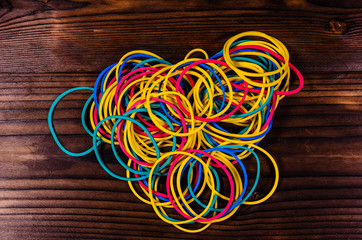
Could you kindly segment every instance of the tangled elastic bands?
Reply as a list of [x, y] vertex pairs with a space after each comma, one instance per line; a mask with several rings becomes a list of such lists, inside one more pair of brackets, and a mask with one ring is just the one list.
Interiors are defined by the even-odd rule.
[[[77, 87], [66, 91], [55, 100], [49, 111], [48, 122], [52, 136], [62, 151], [71, 156], [83, 156], [93, 152], [102, 168], [113, 177], [128, 182], [130, 188], [137, 198], [153, 207], [156, 214], [164, 221], [183, 231], [194, 233], [202, 231], [212, 224], [226, 220], [234, 214], [241, 205], [255, 205], [266, 201], [276, 190], [279, 179], [279, 172], [277, 164], [271, 155], [258, 145], [270, 130], [273, 122], [273, 116], [280, 100], [286, 96], [298, 93], [303, 87], [304, 81], [302, 76], [295, 66], [290, 63], [288, 50], [279, 40], [263, 33], [254, 31], [241, 33], [229, 39], [221, 51], [211, 57], [202, 49], [194, 49], [187, 54], [184, 60], [173, 64], [150, 52], [141, 50], [129, 52], [122, 57], [119, 62], [111, 65], [102, 71], [95, 82], [94, 87]], [[93, 146], [81, 153], [73, 153], [63, 146], [54, 130], [53, 115], [57, 104], [66, 96], [71, 93], [84, 90], [93, 92], [83, 107], [81, 119], [83, 127], [92, 138]], [[271, 189], [261, 198], [253, 201], [249, 199], [258, 186], [261, 170], [260, 153], [272, 163], [275, 177]], [[125, 176], [112, 169], [103, 160], [98, 148], [102, 144], [109, 144], [117, 161], [126, 171]], [[289, 90], [291, 70], [299, 80], [299, 87]], [[252, 172], [248, 171], [249, 164], [243, 164], [254, 159], [256, 167]], [[200, 53], [204, 58], [195, 57]]]

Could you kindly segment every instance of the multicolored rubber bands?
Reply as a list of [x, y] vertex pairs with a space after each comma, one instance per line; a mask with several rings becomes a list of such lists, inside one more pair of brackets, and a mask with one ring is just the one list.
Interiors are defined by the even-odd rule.
[[[234, 214], [241, 205], [255, 205], [266, 201], [276, 190], [279, 179], [279, 172], [277, 164], [271, 155], [258, 145], [270, 130], [273, 122], [273, 116], [280, 100], [287, 95], [295, 94], [302, 89], [304, 82], [302, 75], [289, 61], [289, 53], [285, 46], [277, 39], [264, 33], [252, 31], [239, 34], [229, 39], [225, 44], [222, 50], [211, 57], [202, 49], [194, 49], [187, 54], [184, 60], [173, 64], [150, 52], [141, 50], [129, 52], [122, 57], [119, 62], [111, 65], [102, 71], [95, 82], [94, 88], [86, 87], [76, 87], [65, 92], [58, 97], [51, 106], [48, 117], [48, 122], [52, 136], [62, 151], [71, 156], [83, 156], [93, 152], [102, 168], [114, 178], [128, 182], [130, 189], [142, 202], [151, 205], [157, 215], [164, 221], [183, 231], [193, 233], [200, 232], [212, 224], [226, 220]], [[93, 146], [79, 153], [72, 152], [63, 146], [54, 130], [53, 115], [57, 104], [67, 95], [77, 91], [86, 91], [92, 92], [83, 109], [81, 119], [84, 128], [93, 140]], [[259, 182], [261, 172], [260, 155], [270, 160], [275, 172], [274, 182], [269, 192], [257, 200], [250, 200]], [[113, 170], [103, 160], [98, 148], [102, 144], [109, 144], [117, 161], [126, 171], [125, 176]], [[293, 90], [289, 89], [292, 72], [298, 78], [299, 86]], [[246, 165], [247, 160], [255, 165], [251, 174]]]

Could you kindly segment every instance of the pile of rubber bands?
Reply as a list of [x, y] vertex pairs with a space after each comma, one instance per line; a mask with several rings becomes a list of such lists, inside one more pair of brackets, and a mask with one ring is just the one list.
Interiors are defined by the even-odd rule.
[[[241, 205], [253, 205], [261, 203], [268, 199], [275, 191], [279, 180], [279, 172], [276, 162], [270, 154], [258, 145], [272, 127], [272, 118], [280, 100], [287, 95], [295, 94], [302, 89], [304, 81], [299, 71], [290, 63], [288, 50], [279, 40], [263, 33], [253, 31], [239, 34], [229, 39], [225, 44], [222, 50], [210, 58], [203, 49], [195, 49], [188, 53], [183, 61], [173, 64], [148, 51], [133, 51], [124, 55], [119, 62], [109, 66], [101, 72], [93, 87], [76, 87], [61, 94], [54, 102], [49, 112], [48, 121], [51, 132], [60, 149], [70, 156], [82, 156], [94, 152], [102, 168], [113, 177], [128, 182], [130, 188], [138, 199], [152, 206], [157, 215], [166, 222], [186, 232], [200, 232], [214, 223], [223, 221], [233, 215]], [[57, 105], [66, 95], [79, 90], [88, 90], [93, 92], [84, 105], [81, 120], [84, 128], [93, 139], [93, 147], [81, 153], [72, 153], [62, 145], [54, 129], [53, 114]], [[275, 170], [275, 179], [270, 192], [258, 200], [248, 201], [258, 185], [261, 165], [258, 154], [269, 158]], [[110, 169], [102, 158], [99, 149], [100, 144], [110, 144], [114, 155], [118, 162], [125, 170], [125, 175]], [[299, 80], [299, 86], [293, 90], [288, 90], [292, 71]], [[256, 161], [251, 175], [244, 163], [247, 161]]]

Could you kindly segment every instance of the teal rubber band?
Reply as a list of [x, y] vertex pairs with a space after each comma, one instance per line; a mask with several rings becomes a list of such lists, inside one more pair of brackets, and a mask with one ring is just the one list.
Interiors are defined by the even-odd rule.
[[[122, 160], [117, 152], [115, 147], [114, 140], [115, 131], [118, 125], [122, 120], [123, 119], [119, 119], [114, 125], [112, 129], [111, 136], [111, 145], [113, 153], [117, 160], [123, 167], [131, 172], [136, 174], [143, 175], [147, 174], [147, 176], [149, 176], [149, 171], [151, 171], [147, 168], [143, 168], [148, 172], [141, 171], [138, 171], [126, 165]], [[147, 108], [140, 108], [138, 109], [134, 109], [125, 113], [121, 116], [126, 116], [131, 114], [134, 113], [147, 112]], [[171, 123], [170, 120], [160, 113], [158, 112], [154, 112], [155, 114], [159, 116], [164, 120], [165, 120], [170, 127], [173, 132], [174, 128]], [[161, 170], [166, 167], [169, 162], [171, 161], [172, 157], [171, 155], [166, 162], [161, 166], [159, 170]], [[177, 137], [173, 136], [173, 143], [172, 150], [170, 151], [175, 151], [176, 147], [176, 138]]]
[[[48, 123], [51, 134], [56, 143], [61, 150], [68, 155], [76, 157], [84, 156], [92, 152], [93, 151], [93, 147], [92, 147], [85, 151], [78, 153], [72, 152], [66, 149], [60, 141], [58, 137], [54, 128], [53, 119], [54, 112], [56, 107], [63, 98], [69, 94], [76, 91], [86, 90], [93, 91], [93, 88], [87, 87], [75, 87], [64, 92], [56, 98], [51, 107], [48, 114]], [[83, 114], [85, 114], [85, 109], [87, 105], [83, 108], [82, 115], [82, 120], [83, 126], [87, 126], [86, 125], [83, 119]], [[98, 140], [94, 144], [98, 147], [100, 143], [99, 139], [96, 140]], [[86, 131], [88, 129], [87, 133], [90, 133], [90, 130], [86, 127], [85, 127]], [[90, 100], [88, 99], [87, 103], [89, 104]]]
[[97, 142], [97, 134], [98, 130], [104, 122], [113, 119], [119, 119], [123, 120], [130, 121], [140, 127], [147, 134], [156, 150], [157, 160], [160, 156], [160, 152], [156, 142], [155, 141], [152, 135], [147, 129], [144, 125], [131, 118], [125, 116], [119, 115], [113, 115], [115, 116], [110, 116], [100, 121], [95, 128], [93, 135], [93, 149], [95, 153], [97, 159], [102, 168], [110, 175], [115, 178], [120, 180], [127, 181], [137, 181], [145, 179], [149, 178], [147, 177], [149, 176], [144, 176], [136, 178], [131, 178], [123, 177], [115, 173], [106, 166], [101, 157], [98, 148], [96, 144]]

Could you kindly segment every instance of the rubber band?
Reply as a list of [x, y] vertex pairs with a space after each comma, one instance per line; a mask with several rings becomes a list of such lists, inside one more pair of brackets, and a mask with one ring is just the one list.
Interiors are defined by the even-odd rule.
[[[227, 220], [243, 205], [254, 205], [263, 203], [273, 195], [279, 182], [279, 171], [277, 163], [271, 155], [259, 145], [271, 129], [275, 112], [284, 96], [296, 94], [303, 88], [304, 80], [297, 68], [291, 63], [288, 50], [278, 39], [261, 32], [250, 31], [238, 34], [226, 41], [222, 49], [211, 57], [203, 49], [197, 48], [187, 53], [182, 61], [174, 64], [151, 52], [142, 50], [132, 51], [123, 55], [119, 61], [106, 67], [98, 76], [93, 87], [78, 87], [67, 90], [56, 98], [49, 111], [48, 120], [50, 131], [56, 143], [63, 152], [71, 156], [80, 157], [94, 152], [99, 164], [108, 174], [117, 179], [128, 182], [130, 189], [139, 200], [151, 206], [160, 219], [185, 232], [196, 233], [204, 230], [213, 224]], [[93, 146], [83, 152], [73, 153], [63, 146], [54, 128], [53, 117], [56, 107], [65, 96], [74, 92], [84, 90], [93, 92], [82, 109], [81, 122], [83, 127], [92, 140]], [[274, 170], [274, 181], [268, 193], [256, 200], [249, 200], [258, 186], [262, 167], [258, 154], [262, 154], [269, 159]], [[110, 168], [101, 157], [99, 148], [100, 144], [110, 144], [117, 163], [125, 170], [122, 174]], [[292, 75], [298, 79], [299, 85], [295, 89], [289, 90]], [[255, 160], [256, 167], [251, 175], [245, 162]]]
[[[63, 93], [57, 97], [57, 98], [53, 103], [49, 111], [48, 116], [48, 123], [50, 130], [51, 133], [56, 143], [61, 150], [68, 155], [76, 157], [84, 156], [87, 155], [93, 151], [94, 146], [99, 147], [100, 143], [99, 139], [96, 139], [93, 146], [87, 150], [83, 152], [77, 153], [71, 152], [64, 147], [61, 143], [55, 131], [53, 121], [53, 115], [56, 107], [63, 98], [69, 94], [76, 91], [87, 90], [93, 91], [92, 90], [94, 89], [87, 87], [77, 87], [68, 90]], [[85, 113], [85, 109], [86, 109], [90, 102], [89, 98], [85, 105], [82, 112], [82, 120], [83, 126], [86, 130], [89, 134], [91, 132], [90, 131], [85, 123], [83, 115]]]

